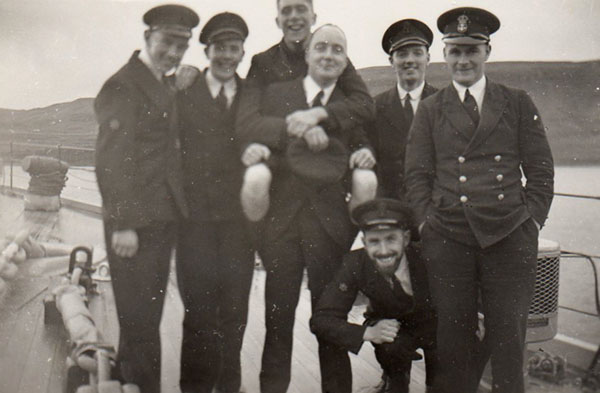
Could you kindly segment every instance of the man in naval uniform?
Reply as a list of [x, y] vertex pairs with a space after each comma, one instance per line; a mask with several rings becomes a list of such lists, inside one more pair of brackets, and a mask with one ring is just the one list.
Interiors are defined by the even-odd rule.
[[481, 364], [477, 358], [478, 343], [475, 333], [477, 326], [478, 296], [480, 292], [485, 325], [484, 352], [491, 353], [494, 393], [523, 393], [523, 355], [528, 311], [534, 288], [539, 230], [546, 220], [553, 195], [553, 160], [539, 112], [526, 92], [496, 83], [485, 76], [485, 64], [491, 52], [490, 35], [499, 29], [500, 23], [496, 16], [485, 10], [474, 8], [456, 8], [438, 17], [438, 28], [443, 34], [445, 60], [452, 77], [452, 83], [421, 103], [409, 134], [405, 172], [408, 198], [420, 229], [432, 296], [438, 313], [438, 352], [440, 359], [439, 392], [475, 392]]
[[[352, 216], [362, 230], [365, 247], [345, 255], [343, 265], [321, 296], [311, 320], [311, 330], [318, 336], [354, 353], [358, 353], [364, 341], [369, 341], [374, 345], [376, 358], [384, 371], [384, 382], [379, 388], [378, 393], [407, 393], [409, 389], [411, 362], [422, 357], [415, 350], [422, 347], [425, 355], [427, 393], [432, 388], [437, 366], [437, 359], [435, 351], [436, 316], [430, 300], [426, 271], [418, 244], [410, 242], [411, 214], [407, 205], [395, 199], [380, 198], [361, 204], [353, 210]], [[370, 301], [366, 324], [359, 325], [346, 321], [360, 290]]]
[[[338, 26], [324, 25], [316, 30], [309, 40], [305, 56], [308, 68], [306, 76], [300, 76], [295, 80], [271, 84], [266, 89], [260, 106], [261, 114], [277, 121], [270, 128], [249, 127], [248, 134], [254, 136], [249, 142], [262, 144], [286, 157], [273, 177], [271, 192], [271, 205], [266, 216], [261, 255], [267, 274], [265, 288], [265, 316], [266, 332], [260, 379], [262, 393], [286, 393], [290, 380], [294, 320], [304, 271], [306, 267], [313, 308], [322, 291], [333, 277], [350, 245], [356, 232], [351, 223], [346, 204], [343, 177], [348, 168], [347, 154], [335, 162], [341, 163], [341, 176], [322, 167], [316, 169], [310, 164], [317, 159], [300, 160], [301, 165], [295, 164], [299, 157], [289, 154], [295, 147], [305, 145], [308, 153], [310, 146], [319, 145], [325, 156], [334, 156], [335, 145], [352, 152], [352, 136], [367, 138], [361, 128], [347, 133], [324, 124], [307, 131], [301, 139], [290, 136], [284, 126], [286, 116], [293, 112], [344, 101], [346, 97], [338, 82], [347, 65], [347, 44], [345, 35]], [[323, 392], [351, 392], [350, 362], [346, 351], [319, 339], [319, 357]], [[305, 165], [313, 170], [303, 171]]]
[[369, 128], [370, 135], [377, 159], [377, 173], [381, 196], [403, 200], [405, 196], [404, 172], [405, 149], [409, 130], [415, 113], [421, 100], [434, 93], [437, 89], [425, 82], [426, 69], [429, 63], [429, 48], [432, 42], [433, 34], [429, 28], [423, 22], [413, 19], [405, 19], [393, 23], [385, 32], [382, 39], [382, 48], [389, 56], [389, 61], [396, 75], [397, 83], [390, 89], [380, 94], [375, 97], [377, 114], [375, 122]]
[[243, 82], [235, 72], [244, 54], [244, 42], [248, 34], [248, 26], [239, 15], [227, 12], [214, 15], [204, 26], [199, 37], [209, 61], [209, 67], [202, 73], [194, 73], [195, 78], [190, 85], [179, 93], [178, 100], [184, 171], [184, 187], [190, 210], [190, 218], [182, 223], [179, 233], [177, 256], [177, 274], [180, 292], [186, 312], [184, 317], [180, 385], [183, 392], [212, 392], [231, 393], [240, 391], [241, 383], [240, 352], [248, 314], [248, 300], [254, 265], [253, 252], [239, 198], [244, 168], [240, 159], [234, 128], [234, 118]]
[[144, 49], [135, 52], [127, 64], [105, 82], [94, 103], [99, 130], [96, 148], [96, 173], [103, 204], [103, 217], [108, 257], [120, 330], [117, 367], [122, 381], [137, 384], [144, 393], [160, 393], [161, 351], [159, 329], [168, 277], [170, 258], [177, 231], [177, 220], [187, 215], [187, 206], [183, 192], [181, 163], [174, 90], [165, 76], [178, 66], [187, 48], [192, 29], [200, 22], [197, 14], [189, 8], [176, 5], [166, 5], [152, 8], [142, 18], [149, 27], [144, 33], [145, 43]]

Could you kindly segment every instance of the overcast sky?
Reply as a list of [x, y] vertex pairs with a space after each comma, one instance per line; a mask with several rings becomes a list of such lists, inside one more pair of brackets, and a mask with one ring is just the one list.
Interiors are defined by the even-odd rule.
[[[141, 19], [146, 10], [165, 1], [130, 0], [0, 0], [0, 52], [3, 58], [0, 64], [0, 108], [27, 109], [96, 95], [103, 82], [127, 61], [132, 51], [142, 46], [144, 26]], [[318, 24], [336, 23], [347, 33], [350, 57], [357, 68], [387, 64], [387, 59], [380, 46], [381, 36], [391, 23], [404, 18], [417, 18], [428, 24], [435, 34], [431, 53], [432, 61], [442, 61], [440, 35], [435, 26], [437, 17], [444, 11], [459, 6], [476, 6], [490, 10], [501, 19], [501, 29], [491, 37], [493, 49], [490, 61], [518, 60], [527, 61], [579, 61], [600, 59], [600, 0], [470, 0], [314, 0]], [[245, 76], [252, 55], [269, 47], [281, 39], [281, 34], [274, 21], [276, 14], [275, 0], [178, 0], [177, 3], [188, 5], [200, 15], [202, 25], [215, 13], [228, 10], [239, 14], [248, 22], [250, 33], [246, 45], [246, 56], [238, 71]], [[199, 33], [197, 28], [184, 62], [204, 68], [207, 60], [197, 39]]]

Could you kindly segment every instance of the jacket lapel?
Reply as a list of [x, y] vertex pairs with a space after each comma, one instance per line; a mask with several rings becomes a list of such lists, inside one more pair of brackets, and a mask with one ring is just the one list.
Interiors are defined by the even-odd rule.
[[488, 78], [486, 86], [479, 125], [473, 137], [467, 147], [465, 154], [473, 150], [489, 137], [492, 132], [494, 131], [499, 120], [507, 103], [507, 99], [502, 92], [498, 85], [492, 82]]
[[422, 93], [421, 100], [422, 100], [433, 94], [438, 90], [426, 82]]
[[472, 122], [460, 100], [458, 93], [452, 84], [451, 84], [443, 90], [443, 111], [454, 127], [465, 138], [469, 141], [472, 139], [471, 135], [468, 130], [473, 127]]
[[395, 86], [386, 93], [386, 100], [383, 113], [382, 114], [396, 129], [401, 130], [405, 129], [407, 125], [407, 121], [404, 115], [402, 104], [399, 97], [398, 91]]
[[174, 92], [171, 92], [168, 87], [156, 79], [150, 70], [138, 57], [139, 52], [136, 51], [130, 59], [129, 63], [132, 71], [132, 78], [138, 86], [156, 106], [162, 110], [170, 109], [174, 99]]

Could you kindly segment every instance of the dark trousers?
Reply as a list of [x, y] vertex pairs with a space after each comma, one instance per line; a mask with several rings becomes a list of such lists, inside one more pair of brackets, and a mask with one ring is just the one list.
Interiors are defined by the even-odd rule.
[[161, 353], [159, 330], [168, 278], [170, 258], [176, 235], [176, 223], [157, 223], [137, 230], [139, 248], [136, 255], [131, 258], [120, 258], [113, 252], [111, 243], [112, 231], [109, 224], [105, 223], [105, 236], [108, 259], [111, 271], [112, 284], [120, 328], [117, 371], [123, 381], [137, 384], [144, 393], [160, 393]]
[[413, 337], [411, 333], [401, 330], [393, 343], [374, 344], [376, 358], [385, 374], [388, 378], [387, 382], [391, 393], [409, 393], [410, 376], [412, 361], [401, 355], [400, 354], [407, 350], [413, 351], [420, 347], [424, 349], [426, 374], [426, 385], [429, 389], [433, 385], [438, 367], [438, 360], [435, 345], [427, 344], [423, 346], [423, 341], [417, 337]]
[[405, 316], [400, 321], [401, 327], [393, 343], [374, 344], [376, 358], [387, 377], [387, 387], [391, 393], [409, 393], [410, 374], [412, 362], [407, 355], [419, 348], [423, 349], [425, 361], [426, 378], [425, 382], [428, 389], [433, 387], [439, 367], [436, 345], [437, 320], [435, 314], [427, 312], [418, 312]]
[[185, 222], [180, 226], [177, 255], [177, 273], [179, 288], [185, 311], [183, 325], [183, 338], [181, 354], [181, 366], [180, 385], [183, 392], [211, 392], [214, 386], [223, 392], [236, 392], [240, 390], [241, 378], [240, 353], [248, 315], [248, 301], [253, 272], [254, 262], [253, 252], [248, 239], [245, 220], [218, 222]]
[[485, 316], [485, 344], [491, 354], [493, 385], [493, 393], [524, 393], [523, 370], [523, 356], [528, 312], [534, 288], [538, 245], [538, 232], [531, 218], [501, 241], [484, 249], [459, 243], [443, 236], [426, 224], [422, 233], [423, 255], [427, 265], [431, 293], [438, 313], [438, 323], [437, 338], [440, 370], [436, 383], [436, 393], [475, 393], [482, 365], [487, 359], [480, 356], [481, 346], [475, 334], [477, 328], [478, 292], [481, 292], [482, 309]]
[[[310, 207], [303, 207], [288, 229], [278, 240], [266, 242], [261, 252], [267, 274], [265, 288], [265, 316], [266, 332], [260, 377], [260, 384], [262, 393], [286, 393], [290, 380], [294, 322], [296, 307], [298, 303], [304, 267], [308, 275], [308, 286], [311, 292], [311, 299], [313, 310], [325, 287], [331, 280], [341, 263], [343, 255], [346, 251], [329, 236]], [[318, 340], [322, 391], [328, 393], [351, 392], [351, 373], [350, 362], [347, 351], [325, 341]]]

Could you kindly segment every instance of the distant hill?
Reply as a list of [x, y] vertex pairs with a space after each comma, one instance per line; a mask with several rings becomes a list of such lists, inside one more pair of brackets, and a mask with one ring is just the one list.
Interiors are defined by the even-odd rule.
[[[526, 90], [532, 97], [539, 109], [547, 130], [557, 164], [600, 164], [600, 83], [598, 83], [600, 72], [600, 61], [574, 63], [562, 62], [505, 62], [487, 63], [486, 72], [491, 79], [508, 85]], [[8, 141], [18, 142], [93, 148], [97, 129], [93, 112], [93, 98], [81, 98], [74, 101], [28, 110], [14, 110], [0, 109], [0, 152], [6, 154]], [[359, 70], [373, 96], [393, 86], [396, 79], [390, 66], [382, 67], [371, 67]], [[429, 66], [427, 80], [436, 87], [443, 87], [449, 83], [449, 74], [443, 63], [434, 63]]]
[[93, 98], [80, 98], [71, 102], [55, 104], [47, 107], [27, 110], [16, 110], [0, 109], [0, 142], [7, 141], [11, 133], [13, 129], [13, 140], [22, 142], [55, 144], [59, 143], [66, 145], [92, 147], [97, 131], [97, 127], [93, 110]]

